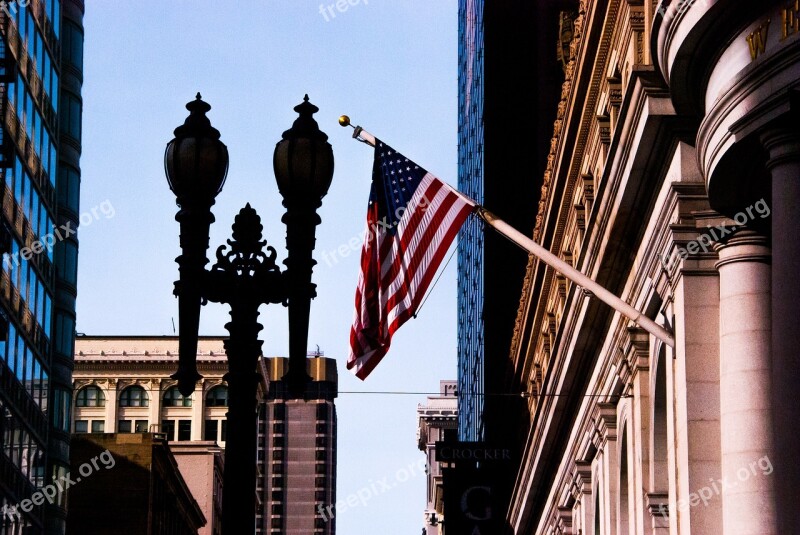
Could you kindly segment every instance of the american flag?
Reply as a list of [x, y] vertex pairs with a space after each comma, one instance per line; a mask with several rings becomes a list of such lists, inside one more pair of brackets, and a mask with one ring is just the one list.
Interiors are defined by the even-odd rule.
[[464, 222], [475, 207], [475, 203], [386, 144], [376, 139], [372, 183], [367, 214], [367, 225], [361, 258], [361, 268], [355, 298], [355, 316], [350, 335], [351, 353], [346, 366], [360, 379], [364, 380], [389, 350], [392, 335], [406, 321], [414, 315], [450, 245]]

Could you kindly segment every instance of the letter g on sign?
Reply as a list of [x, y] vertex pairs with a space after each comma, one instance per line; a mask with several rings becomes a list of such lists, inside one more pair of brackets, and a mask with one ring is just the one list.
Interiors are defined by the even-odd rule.
[[[467, 518], [471, 520], [480, 521], [490, 520], [491, 516], [491, 508], [488, 504], [488, 498], [491, 494], [491, 490], [490, 487], [484, 486], [474, 486], [465, 490], [461, 499], [461, 508]], [[477, 511], [478, 514], [483, 514], [483, 516], [477, 516], [474, 510], [475, 508], [470, 506], [470, 496], [472, 492], [482, 491], [486, 493], [486, 504], [484, 507], [483, 511]]]

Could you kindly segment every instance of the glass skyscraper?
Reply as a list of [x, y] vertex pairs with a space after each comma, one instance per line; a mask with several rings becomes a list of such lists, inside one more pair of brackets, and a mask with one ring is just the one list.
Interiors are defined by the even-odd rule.
[[[532, 2], [528, 0], [459, 0], [458, 67], [458, 188], [524, 234], [532, 234], [538, 202], [563, 74], [556, 50], [559, 10], [578, 6], [575, 0]], [[514, 402], [527, 387], [524, 378], [516, 377], [509, 361], [509, 351], [527, 263], [527, 254], [492, 230], [485, 230], [481, 220], [472, 217], [460, 232], [458, 250], [458, 368], [459, 439], [466, 441], [489, 441], [508, 438], [508, 426], [492, 416], [516, 409], [524, 416], [525, 411]]]
[[[27, 0], [16, 2], [3, 2], [0, 8], [0, 116], [0, 173], [3, 187], [0, 231], [3, 259], [0, 280], [0, 395], [0, 435], [3, 441], [0, 470], [0, 535], [63, 533], [66, 515], [64, 486], [69, 467], [69, 448], [72, 358], [75, 334], [75, 309], [78, 241], [75, 233], [79, 218], [79, 197], [82, 107], [83, 7], [82, 0]], [[37, 490], [53, 484], [56, 491], [50, 499], [35, 499]]]
[[[482, 425], [485, 359], [483, 322], [484, 294], [484, 238], [482, 221], [475, 217], [470, 217], [460, 232], [458, 250], [458, 353], [459, 439], [475, 441], [483, 437]], [[460, 191], [484, 205], [484, 168], [483, 79], [484, 63], [483, 0], [459, 0], [459, 10], [458, 97], [459, 101], [458, 162], [458, 183]]]

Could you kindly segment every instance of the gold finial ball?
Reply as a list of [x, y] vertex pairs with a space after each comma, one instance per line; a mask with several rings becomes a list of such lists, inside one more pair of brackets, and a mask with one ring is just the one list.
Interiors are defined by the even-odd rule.
[[339, 124], [343, 127], [349, 126], [351, 124], [350, 122], [350, 118], [346, 115], [341, 115], [338, 120]]

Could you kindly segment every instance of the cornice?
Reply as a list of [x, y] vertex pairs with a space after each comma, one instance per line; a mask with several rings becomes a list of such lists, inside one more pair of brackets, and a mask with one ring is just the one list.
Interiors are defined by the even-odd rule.
[[[605, 16], [599, 45], [596, 50], [588, 48], [586, 42], [588, 0], [581, 0], [578, 16], [575, 20], [574, 36], [570, 48], [572, 57], [565, 70], [565, 77], [550, 146], [533, 234], [533, 240], [541, 244], [545, 221], [549, 212], [556, 209], [557, 219], [552, 239], [548, 245], [551, 251], [558, 251], [561, 245], [569, 211], [563, 209], [563, 202], [571, 202], [576, 182], [580, 178], [581, 166], [577, 165], [582, 159], [591, 130], [596, 121], [595, 117], [598, 98], [607, 68], [608, 55], [618, 21], [620, 0], [610, 0]], [[510, 354], [512, 359], [520, 350], [524, 321], [529, 315], [526, 309], [530, 307], [535, 272], [539, 265], [533, 256], [529, 256], [511, 342]], [[589, 66], [592, 70], [586, 95], [577, 95], [581, 88], [576, 77], [581, 70], [580, 66], [590, 64], [586, 60], [586, 54], [596, 53]], [[574, 119], [579, 120], [577, 137], [573, 146], [566, 146], [566, 125]], [[561, 205], [555, 207], [555, 181], [560, 168], [565, 174]], [[541, 290], [538, 294], [541, 300], [549, 295], [554, 271], [548, 269], [545, 273]], [[537, 317], [533, 318], [534, 324], [539, 324], [545, 308], [537, 306]], [[568, 158], [564, 167], [558, 164]]]

